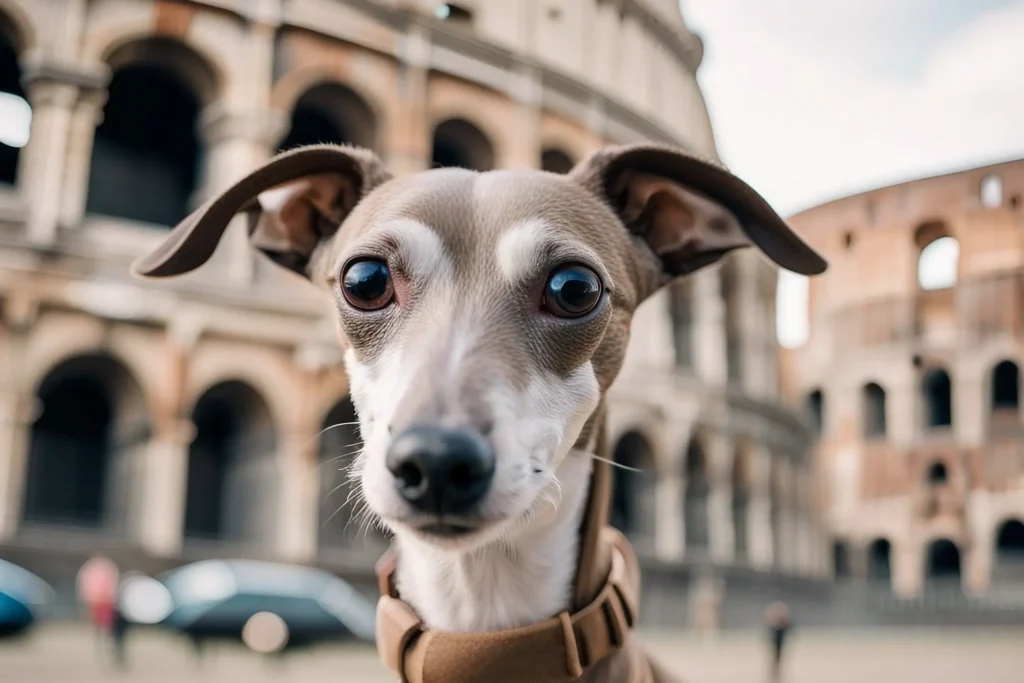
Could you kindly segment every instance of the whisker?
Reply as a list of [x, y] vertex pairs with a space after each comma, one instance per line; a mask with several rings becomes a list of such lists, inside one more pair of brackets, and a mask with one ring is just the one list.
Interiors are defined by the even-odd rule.
[[646, 470], [642, 468], [637, 468], [625, 465], [616, 461], [598, 456], [594, 454], [588, 454], [589, 457], [593, 459], [627, 471], [642, 473]]

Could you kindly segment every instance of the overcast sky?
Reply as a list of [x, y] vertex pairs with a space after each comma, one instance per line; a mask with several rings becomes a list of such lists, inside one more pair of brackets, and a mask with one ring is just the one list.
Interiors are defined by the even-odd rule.
[[[698, 78], [707, 99], [722, 160], [767, 198], [784, 216], [830, 199], [895, 182], [1024, 156], [1024, 0], [681, 0], [686, 22], [704, 38], [707, 53]], [[799, 332], [800, 287], [787, 278], [780, 282], [780, 337]]]

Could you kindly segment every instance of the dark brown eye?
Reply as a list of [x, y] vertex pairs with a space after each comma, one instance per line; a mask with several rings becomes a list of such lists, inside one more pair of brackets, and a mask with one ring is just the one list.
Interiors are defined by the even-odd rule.
[[574, 264], [557, 268], [551, 275], [545, 287], [542, 308], [559, 317], [574, 318], [585, 315], [594, 309], [600, 300], [603, 291], [601, 281], [595, 272], [583, 266]]
[[377, 260], [367, 259], [353, 262], [347, 266], [343, 274], [341, 289], [346, 300], [354, 307], [363, 310], [378, 310], [390, 304], [393, 299], [393, 287], [388, 266], [385, 262]]

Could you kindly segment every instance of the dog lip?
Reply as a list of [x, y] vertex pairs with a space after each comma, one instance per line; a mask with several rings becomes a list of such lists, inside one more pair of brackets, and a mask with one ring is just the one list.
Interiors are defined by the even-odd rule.
[[416, 526], [415, 530], [420, 533], [427, 535], [450, 539], [463, 537], [478, 531], [478, 527], [460, 523], [440, 522], [440, 521]]

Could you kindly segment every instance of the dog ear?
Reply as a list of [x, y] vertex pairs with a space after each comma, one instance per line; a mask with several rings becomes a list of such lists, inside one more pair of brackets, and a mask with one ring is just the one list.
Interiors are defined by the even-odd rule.
[[354, 147], [330, 145], [313, 145], [284, 152], [209, 201], [178, 224], [160, 246], [134, 263], [131, 269], [136, 275], [153, 278], [180, 275], [194, 270], [209, 260], [234, 216], [244, 212], [248, 218], [248, 230], [252, 244], [280, 265], [306, 276], [310, 258], [319, 245], [334, 234], [359, 201], [390, 177], [379, 158], [371, 151]]
[[643, 240], [660, 262], [662, 270], [660, 281], [687, 274], [713, 263], [734, 249], [755, 245], [777, 265], [800, 274], [815, 275], [826, 271], [827, 262], [790, 229], [783, 220], [755, 190], [720, 166], [671, 148], [643, 144], [602, 149], [580, 162], [568, 175], [608, 202], [630, 232]]

